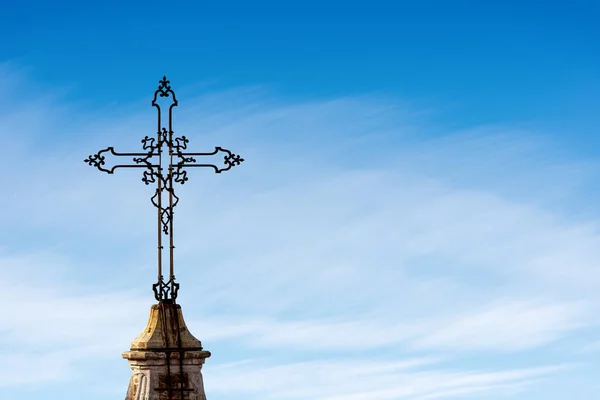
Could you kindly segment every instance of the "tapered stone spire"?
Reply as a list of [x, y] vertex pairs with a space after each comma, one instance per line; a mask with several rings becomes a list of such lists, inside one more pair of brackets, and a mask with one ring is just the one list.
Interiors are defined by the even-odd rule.
[[122, 354], [123, 358], [127, 359], [133, 371], [125, 400], [206, 400], [201, 369], [205, 359], [211, 356], [209, 351], [202, 350], [201, 342], [190, 333], [185, 324], [180, 305], [170, 303], [161, 303], [152, 306], [149, 319], [145, 330], [136, 338], [132, 341], [130, 350]]

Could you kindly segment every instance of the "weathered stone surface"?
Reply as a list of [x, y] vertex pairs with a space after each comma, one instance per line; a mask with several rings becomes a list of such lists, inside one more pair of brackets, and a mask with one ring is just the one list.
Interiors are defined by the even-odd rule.
[[[180, 306], [165, 304], [164, 309], [158, 305], [152, 305], [150, 316], [146, 329], [131, 344], [131, 351], [123, 352], [123, 358], [127, 359], [133, 371], [127, 392], [126, 400], [168, 400], [169, 388], [171, 388], [172, 400], [206, 400], [203, 384], [201, 369], [206, 358], [210, 357], [210, 352], [201, 350], [201, 343], [187, 329], [184, 322]], [[178, 318], [181, 335], [182, 352], [170, 352], [168, 357], [163, 349], [177, 347], [177, 328], [175, 318]], [[167, 344], [162, 332], [166, 332]], [[180, 362], [180, 354], [184, 355]], [[182, 395], [182, 385], [184, 390]]]
[[[192, 349], [196, 350], [201, 348], [201, 342], [190, 333], [184, 321], [180, 305], [166, 304], [162, 306], [157, 304], [152, 306], [149, 319], [146, 327], [142, 333], [135, 339], [131, 342], [131, 350], [161, 349], [165, 347], [165, 338], [164, 333], [167, 333], [168, 347], [175, 347], [178, 339], [177, 328], [177, 321], [179, 324], [179, 329], [182, 343], [181, 347], [185, 349]], [[163, 329], [163, 322], [166, 323], [166, 329]], [[163, 314], [165, 319], [162, 322]]]

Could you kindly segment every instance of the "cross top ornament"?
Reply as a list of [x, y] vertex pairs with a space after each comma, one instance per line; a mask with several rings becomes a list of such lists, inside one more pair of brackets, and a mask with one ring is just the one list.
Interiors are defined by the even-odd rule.
[[[189, 140], [185, 136], [175, 137], [172, 127], [172, 109], [179, 104], [171, 87], [165, 75], [160, 81], [152, 101], [152, 106], [156, 107], [158, 116], [157, 132], [155, 137], [145, 136], [141, 141], [144, 152], [130, 153], [120, 153], [115, 151], [113, 147], [108, 147], [93, 155], [89, 155], [84, 161], [89, 165], [109, 174], [113, 174], [117, 168], [139, 168], [144, 169], [141, 180], [147, 185], [156, 183], [156, 190], [150, 201], [157, 209], [158, 265], [158, 281], [152, 287], [155, 297], [159, 302], [174, 303], [177, 297], [179, 286], [175, 279], [174, 270], [173, 214], [174, 208], [179, 203], [179, 197], [175, 195], [173, 183], [183, 184], [188, 181], [187, 168], [200, 167], [209, 167], [214, 169], [215, 173], [220, 173], [228, 170], [244, 161], [241, 157], [222, 147], [216, 147], [212, 152], [200, 153], [186, 152]], [[163, 236], [167, 236], [169, 243], [169, 279], [165, 281], [163, 274]], [[158, 97], [169, 97], [173, 100], [168, 109], [168, 116], [167, 127], [163, 125], [160, 105], [157, 102]], [[106, 157], [109, 153], [117, 157], [130, 157], [133, 164], [117, 164], [111, 167], [106, 167]], [[217, 156], [220, 152], [223, 156], [223, 165], [198, 163], [195, 157]]]

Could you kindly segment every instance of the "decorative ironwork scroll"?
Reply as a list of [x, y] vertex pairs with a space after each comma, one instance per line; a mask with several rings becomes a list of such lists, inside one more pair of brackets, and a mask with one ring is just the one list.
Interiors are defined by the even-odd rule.
[[[244, 159], [228, 150], [218, 146], [211, 152], [186, 152], [189, 141], [186, 136], [174, 137], [172, 126], [172, 109], [179, 104], [166, 76], [159, 83], [158, 89], [155, 91], [152, 106], [156, 107], [158, 115], [157, 133], [155, 137], [146, 136], [141, 140], [143, 152], [125, 153], [116, 152], [112, 146], [100, 151], [84, 160], [89, 165], [109, 174], [113, 174], [117, 168], [139, 168], [144, 169], [141, 180], [147, 185], [156, 183], [156, 190], [150, 201], [157, 209], [158, 247], [158, 281], [152, 287], [156, 299], [160, 302], [174, 302], [177, 297], [179, 286], [175, 279], [174, 270], [173, 218], [174, 208], [179, 202], [179, 197], [175, 195], [173, 183], [183, 184], [188, 181], [187, 168], [202, 167], [209, 167], [214, 169], [215, 173], [220, 173], [240, 164]], [[164, 280], [162, 263], [163, 235], [168, 237], [169, 243], [169, 280]], [[156, 100], [160, 97], [171, 98], [172, 102], [168, 109], [167, 125], [163, 127], [161, 109]], [[106, 166], [106, 159], [109, 155], [117, 157], [129, 157], [134, 162], [130, 164], [117, 164], [110, 167]], [[223, 162], [220, 166], [214, 164], [198, 163], [197, 158], [207, 156], [215, 156], [220, 154], [223, 158]], [[166, 191], [166, 199], [162, 198]]]

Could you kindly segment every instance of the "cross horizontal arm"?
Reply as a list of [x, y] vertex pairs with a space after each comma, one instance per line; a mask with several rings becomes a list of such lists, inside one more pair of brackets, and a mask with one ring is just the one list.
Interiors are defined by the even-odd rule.
[[[152, 151], [143, 153], [121, 153], [114, 151], [114, 147], [108, 147], [108, 148], [101, 150], [94, 155], [89, 155], [87, 159], [83, 160], [91, 166], [96, 167], [101, 171], [111, 174], [115, 172], [113, 171], [118, 168], [140, 168], [159, 167], [159, 165], [150, 163], [148, 160], [154, 155]], [[137, 164], [122, 164], [116, 165], [109, 169], [101, 167], [105, 164], [105, 156], [102, 154], [109, 152], [114, 156], [135, 157], [144, 157], [142, 158], [134, 158], [133, 161]]]
[[[228, 170], [244, 161], [244, 159], [228, 150], [221, 147], [217, 146], [213, 152], [207, 153], [196, 153], [180, 152], [176, 154], [183, 159], [177, 166], [180, 168], [183, 167], [210, 167], [214, 169], [217, 174]], [[196, 163], [196, 159], [192, 157], [203, 156], [212, 156], [217, 154], [221, 152], [225, 153], [224, 160], [224, 168], [213, 164], [204, 164]]]

